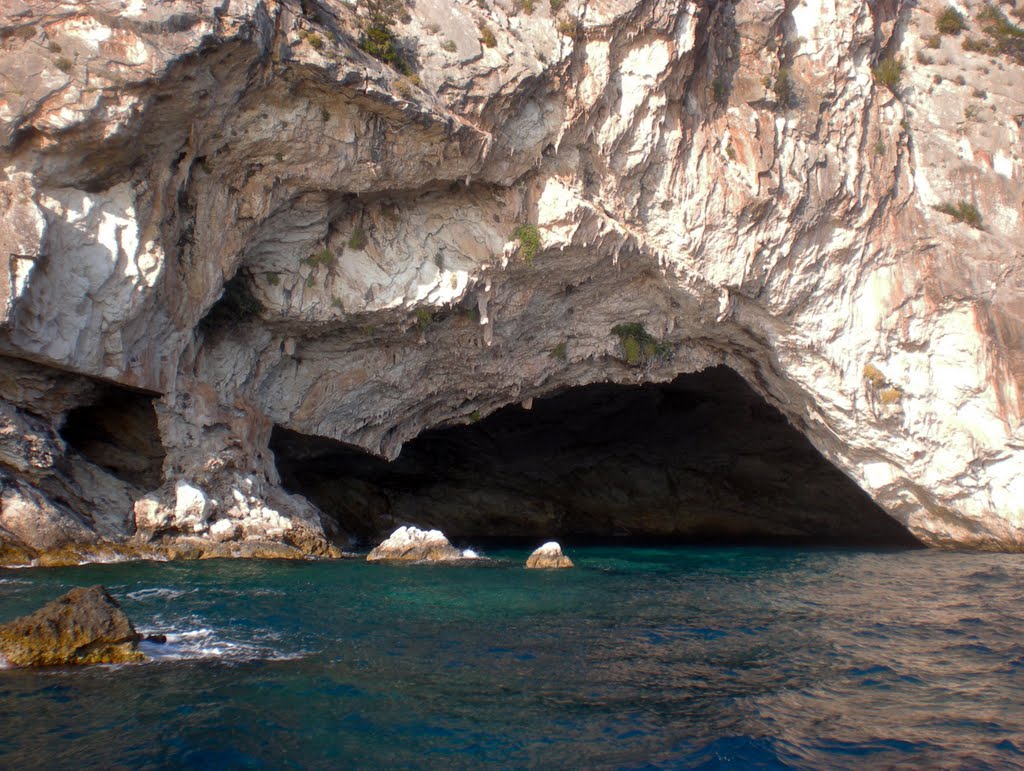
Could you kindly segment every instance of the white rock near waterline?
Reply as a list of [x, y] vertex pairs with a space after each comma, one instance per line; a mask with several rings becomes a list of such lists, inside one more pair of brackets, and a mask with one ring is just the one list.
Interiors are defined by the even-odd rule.
[[570, 568], [574, 567], [574, 563], [562, 551], [560, 544], [556, 542], [547, 542], [533, 552], [527, 560], [526, 565], [527, 568], [538, 568], [542, 569], [557, 568]]
[[454, 547], [440, 530], [423, 531], [413, 526], [402, 526], [393, 532], [391, 536], [370, 552], [367, 557], [367, 561], [399, 560], [406, 561], [448, 561], [462, 559], [464, 554]]

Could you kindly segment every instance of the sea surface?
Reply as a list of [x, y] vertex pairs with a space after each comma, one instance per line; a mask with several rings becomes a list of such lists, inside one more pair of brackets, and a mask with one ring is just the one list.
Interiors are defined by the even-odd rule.
[[104, 583], [141, 631], [169, 633], [169, 644], [143, 646], [154, 659], [144, 665], [0, 672], [0, 768], [461, 768], [488, 767], [587, 768], [1011, 768], [1024, 766], [1024, 556], [941, 552], [678, 547], [669, 549], [571, 548], [576, 570], [526, 571], [525, 552], [493, 552], [490, 560], [457, 566], [390, 566], [360, 562], [221, 561], [100, 565], [61, 569], [0, 570], [0, 621], [34, 610], [74, 586]]

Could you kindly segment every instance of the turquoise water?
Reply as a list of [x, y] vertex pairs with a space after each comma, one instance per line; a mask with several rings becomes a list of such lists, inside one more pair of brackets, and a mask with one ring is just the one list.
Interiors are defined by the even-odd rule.
[[144, 665], [63, 670], [0, 672], [0, 767], [478, 767], [748, 768], [753, 767], [1013, 767], [1024, 763], [1024, 559], [1018, 556], [954, 553], [683, 547], [670, 549], [574, 549], [578, 569], [553, 573], [519, 568], [527, 553], [501, 553], [491, 563], [460, 566], [388, 566], [358, 562], [219, 561], [0, 571], [0, 621], [30, 611], [75, 585], [106, 584], [141, 631], [171, 633], [168, 646], [146, 646], [156, 659]]

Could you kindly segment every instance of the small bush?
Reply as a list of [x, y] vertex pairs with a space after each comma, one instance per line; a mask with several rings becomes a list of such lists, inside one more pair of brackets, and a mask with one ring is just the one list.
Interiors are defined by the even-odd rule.
[[891, 406], [900, 402], [903, 395], [901, 390], [891, 386], [880, 391], [879, 396], [880, 400], [883, 405]]
[[564, 6], [566, 0], [549, 0], [550, 9], [552, 13], [558, 13]]
[[875, 389], [881, 389], [887, 382], [885, 375], [878, 368], [871, 364], [866, 364], [863, 369], [863, 375], [865, 380]]
[[903, 63], [901, 59], [897, 57], [890, 57], [880, 61], [872, 70], [873, 75], [876, 82], [887, 87], [891, 91], [895, 91], [900, 81], [903, 70]]
[[48, 45], [48, 50], [53, 53], [59, 53], [62, 51], [62, 47], [58, 43], [54, 42], [50, 42]]
[[966, 20], [962, 13], [952, 6], [947, 6], [940, 14], [936, 21], [936, 28], [941, 35], [957, 35], [967, 28]]
[[433, 315], [430, 310], [423, 308], [416, 309], [416, 326], [422, 331], [427, 329], [433, 322]]
[[614, 326], [610, 332], [619, 338], [628, 365], [635, 366], [650, 362], [657, 358], [669, 358], [672, 353], [671, 346], [649, 334], [641, 323], [625, 323]]
[[316, 33], [311, 33], [306, 38], [306, 42], [317, 51], [323, 50], [325, 44], [323, 39]]
[[980, 38], [972, 37], [966, 37], [962, 43], [962, 47], [964, 51], [980, 53], [988, 53], [991, 47], [986, 41]]
[[964, 223], [976, 229], [982, 230], [982, 217], [976, 206], [972, 203], [962, 199], [959, 203], [955, 204], [945, 203], [936, 207], [938, 211], [953, 217], [956, 221]]
[[365, 230], [360, 226], [356, 226], [353, 230], [347, 243], [348, 247], [354, 250], [359, 251], [365, 249], [369, 242]]
[[781, 108], [785, 109], [797, 106], [797, 97], [790, 70], [788, 67], [781, 67], [772, 86], [772, 90], [775, 96], [776, 104]]
[[305, 262], [312, 266], [323, 265], [329, 268], [333, 268], [336, 263], [336, 258], [329, 248], [325, 247], [307, 258]]
[[575, 21], [571, 19], [562, 19], [559, 23], [557, 29], [560, 34], [567, 37], [575, 38], [577, 26]]
[[522, 10], [524, 14], [528, 15], [532, 15], [535, 9], [535, 5], [534, 0], [522, 0]]
[[875, 155], [881, 156], [886, 154], [886, 147], [883, 141], [880, 139], [875, 142], [873, 147]]
[[722, 105], [728, 102], [728, 90], [724, 81], [720, 76], [716, 76], [712, 82], [712, 89], [714, 100], [717, 104]]
[[552, 349], [549, 351], [549, 355], [554, 358], [564, 361], [567, 360], [567, 343], [564, 341], [558, 344]]
[[397, 46], [397, 40], [390, 25], [393, 20], [380, 13], [374, 15], [370, 25], [365, 30], [359, 45], [362, 50], [375, 58], [405, 74], [410, 74], [413, 70], [403, 59]]
[[457, 45], [454, 41], [450, 40], [446, 40], [441, 46], [444, 51], [451, 53], [457, 52]]
[[940, 48], [941, 44], [941, 35], [935, 34], [928, 37], [925, 41], [927, 47], [932, 49], [936, 49]]
[[491, 30], [489, 26], [484, 25], [480, 27], [480, 39], [483, 45], [490, 48], [496, 47], [497, 41], [493, 31]]
[[73, 63], [68, 57], [59, 57], [55, 60], [54, 64], [58, 69], [65, 73], [69, 73], [73, 67]]
[[277, 286], [280, 282], [280, 278], [278, 272], [268, 272], [265, 274], [265, 278], [268, 284], [272, 286]]
[[539, 229], [535, 225], [529, 224], [523, 224], [515, 229], [513, 236], [519, 243], [524, 259], [528, 265], [532, 265], [534, 258], [542, 247], [542, 241]]
[[1024, 28], [1019, 27], [1010, 22], [1002, 12], [992, 4], [986, 4], [984, 10], [977, 16], [982, 25], [983, 32], [992, 39], [994, 49], [1000, 53], [1009, 56], [1019, 63], [1024, 65]]
[[919, 64], [926, 65], [930, 65], [934, 64], [934, 59], [929, 55], [922, 49], [917, 51], [916, 55], [916, 59]]

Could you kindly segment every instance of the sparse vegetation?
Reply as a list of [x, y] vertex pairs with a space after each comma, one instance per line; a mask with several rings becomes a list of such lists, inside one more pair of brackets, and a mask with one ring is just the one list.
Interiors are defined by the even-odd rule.
[[496, 47], [497, 43], [496, 37], [490, 27], [486, 25], [482, 25], [480, 28], [480, 39], [483, 45], [490, 48]]
[[50, 52], [55, 53], [59, 53], [62, 51], [62, 47], [58, 43], [54, 42], [50, 42], [47, 47]]
[[416, 317], [416, 322], [417, 328], [424, 332], [433, 322], [433, 314], [428, 308], [418, 308], [415, 313]]
[[553, 14], [559, 12], [563, 7], [565, 3], [565, 0], [549, 0], [550, 9]]
[[903, 71], [904, 66], [901, 58], [897, 57], [889, 57], [878, 62], [872, 71], [875, 82], [885, 86], [890, 90], [894, 92], [899, 84]]
[[945, 203], [936, 207], [938, 211], [953, 217], [956, 221], [964, 223], [974, 228], [979, 230], [983, 229], [981, 214], [974, 204], [965, 200], [961, 200], [958, 204]]
[[317, 51], [323, 50], [325, 44], [323, 39], [316, 33], [311, 33], [306, 36], [306, 42]]
[[724, 80], [723, 80], [721, 76], [716, 76], [712, 82], [712, 89], [714, 100], [717, 104], [724, 105], [728, 100], [728, 90]]
[[359, 46], [365, 52], [406, 75], [412, 74], [413, 70], [401, 55], [392, 26], [394, 19], [383, 11], [378, 11], [373, 14], [371, 22], [364, 30]]
[[962, 43], [962, 49], [965, 51], [979, 53], [989, 53], [991, 50], [991, 46], [984, 39], [977, 37], [966, 37]]
[[[774, 94], [776, 103], [780, 109], [788, 109], [797, 105], [797, 95], [793, 82], [790, 68], [784, 66], [779, 69], [774, 82], [770, 87]], [[770, 78], [766, 78], [766, 87], [771, 82]]]
[[901, 401], [903, 394], [900, 389], [894, 387], [890, 387], [881, 390], [879, 393], [880, 402], [884, 405], [889, 406], [897, 404]]
[[885, 386], [887, 382], [886, 376], [876, 367], [869, 363], [864, 366], [863, 371], [864, 379], [869, 383], [871, 387], [877, 390]]
[[918, 63], [926, 66], [934, 64], [934, 59], [922, 49], [919, 49], [916, 53], [916, 59]]
[[522, 10], [525, 15], [532, 15], [535, 9], [535, 5], [534, 0], [522, 0], [521, 7]]
[[513, 235], [518, 242], [525, 261], [528, 265], [532, 265], [534, 258], [540, 250], [542, 243], [540, 232], [536, 225], [528, 224], [523, 224], [516, 228]]
[[54, 65], [60, 70], [65, 73], [69, 73], [73, 67], [73, 62], [67, 57], [62, 56], [57, 58], [54, 62]]
[[305, 262], [310, 265], [315, 267], [319, 265], [323, 265], [329, 268], [333, 268], [336, 263], [336, 258], [333, 252], [329, 248], [325, 247], [324, 248], [306, 258]]
[[962, 13], [950, 5], [941, 12], [936, 21], [936, 29], [942, 35], [957, 35], [967, 28], [966, 20]]
[[454, 41], [450, 40], [446, 40], [441, 46], [444, 51], [451, 53], [457, 52], [457, 45]]
[[266, 283], [272, 286], [277, 286], [280, 282], [280, 275], [276, 272], [267, 272], [265, 275]]
[[336, 296], [332, 296], [331, 302], [331, 306], [343, 312], [345, 311], [343, 302], [340, 298]]
[[567, 342], [562, 341], [549, 351], [549, 355], [554, 358], [564, 361], [567, 360]]
[[475, 410], [469, 414], [469, 422], [474, 423], [479, 421], [483, 418], [479, 410]]
[[926, 44], [927, 48], [936, 49], [940, 48], [941, 44], [941, 35], [935, 34], [930, 36], [925, 39]]
[[347, 243], [348, 247], [356, 251], [363, 250], [369, 243], [367, 235], [365, 231], [362, 227], [357, 225], [353, 230]]
[[885, 155], [886, 151], [886, 147], [883, 141], [879, 138], [874, 144], [873, 148], [875, 155], [880, 156]]
[[619, 337], [627, 363], [631, 366], [637, 366], [651, 362], [658, 358], [670, 358], [672, 351], [671, 346], [649, 334], [641, 323], [625, 323], [614, 326], [610, 332]]
[[558, 29], [559, 33], [565, 36], [575, 38], [577, 26], [575, 21], [571, 19], [562, 19], [558, 25]]
[[982, 30], [992, 41], [992, 48], [999, 53], [1010, 57], [1020, 64], [1024, 64], [1024, 29], [1014, 24], [995, 6], [990, 3], [978, 14], [978, 20], [982, 25]]

